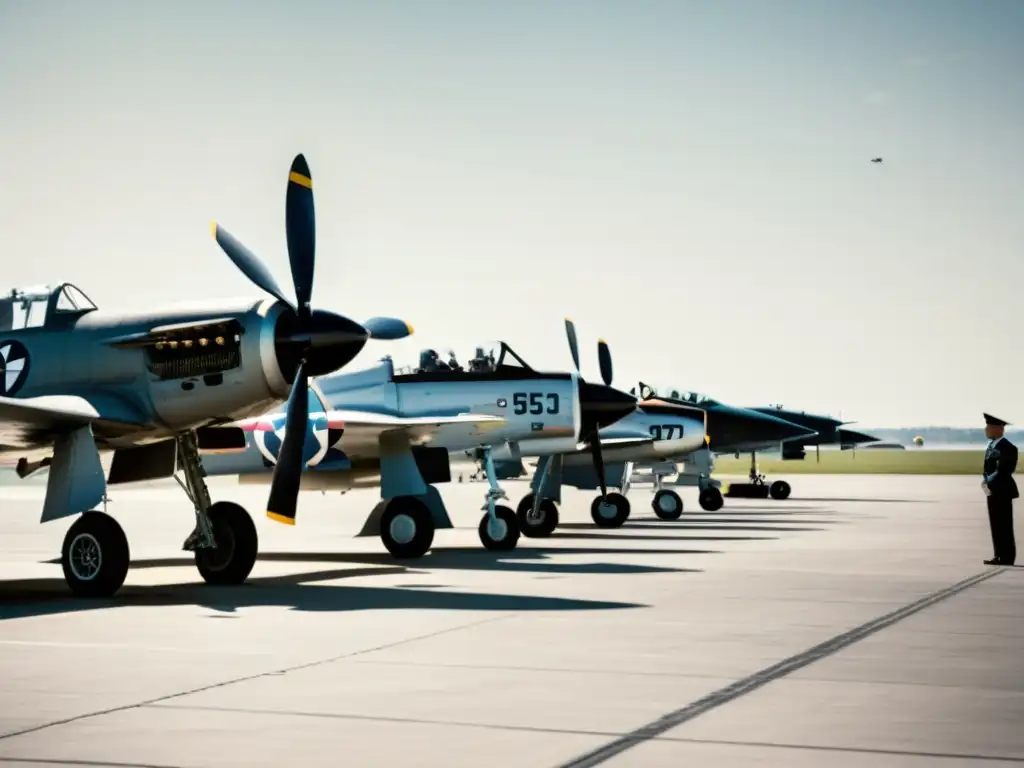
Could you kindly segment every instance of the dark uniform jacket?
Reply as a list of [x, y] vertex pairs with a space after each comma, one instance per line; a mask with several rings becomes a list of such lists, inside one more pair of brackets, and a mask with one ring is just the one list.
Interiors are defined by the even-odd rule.
[[986, 450], [983, 472], [993, 498], [1016, 499], [1019, 495], [1017, 484], [1013, 476], [1017, 464], [1018, 452], [1016, 446], [1004, 437], [994, 443]]

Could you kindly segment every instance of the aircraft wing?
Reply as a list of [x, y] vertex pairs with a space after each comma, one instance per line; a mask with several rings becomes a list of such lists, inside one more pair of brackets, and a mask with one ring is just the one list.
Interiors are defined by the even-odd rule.
[[[437, 439], [442, 430], [458, 437], [476, 436], [505, 426], [507, 422], [503, 417], [487, 414], [469, 413], [410, 417], [353, 410], [333, 410], [323, 414], [310, 413], [310, 418], [314, 420], [326, 415], [328, 432], [340, 432], [337, 443], [350, 459], [380, 457], [382, 442], [391, 444], [426, 445]], [[267, 416], [236, 423], [246, 432], [275, 432], [275, 425]]]
[[[654, 438], [649, 435], [645, 436], [629, 437], [606, 438], [602, 437], [600, 441], [602, 447], [612, 449], [634, 447], [648, 445], [654, 442]], [[577, 447], [577, 451], [588, 452], [590, 450], [585, 444], [580, 443]]]
[[382, 434], [390, 432], [403, 432], [407, 434], [412, 445], [429, 443], [443, 427], [464, 428], [471, 434], [481, 434], [494, 429], [499, 429], [507, 424], [506, 419], [495, 415], [467, 413], [448, 416], [433, 416], [407, 417], [356, 411], [335, 410], [327, 413], [329, 429], [343, 429], [346, 442], [354, 441], [361, 437], [377, 440]]
[[13, 398], [0, 397], [0, 454], [13, 450], [22, 451], [52, 445], [58, 436], [91, 423], [100, 417], [98, 411], [84, 398], [67, 395]]

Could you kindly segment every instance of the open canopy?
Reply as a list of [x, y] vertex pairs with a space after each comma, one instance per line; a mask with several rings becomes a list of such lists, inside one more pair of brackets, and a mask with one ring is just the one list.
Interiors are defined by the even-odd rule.
[[0, 331], [16, 331], [37, 328], [46, 328], [61, 324], [70, 317], [77, 317], [97, 309], [96, 305], [77, 287], [69, 283], [63, 283], [54, 288], [47, 286], [39, 286], [20, 289], [13, 289], [0, 299]]
[[400, 367], [396, 366], [396, 374], [402, 375], [419, 374], [457, 373], [461, 372], [478, 374], [497, 373], [504, 369], [513, 368], [520, 371], [529, 371], [533, 370], [520, 356], [505, 343], [500, 341], [488, 341], [474, 346], [468, 350], [468, 355], [460, 355], [452, 348], [440, 346], [421, 349], [416, 361], [408, 361]]

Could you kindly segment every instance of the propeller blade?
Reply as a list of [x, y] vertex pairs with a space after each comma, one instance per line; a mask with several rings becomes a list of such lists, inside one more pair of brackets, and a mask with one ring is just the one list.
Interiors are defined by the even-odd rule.
[[598, 354], [600, 370], [603, 381], [606, 386], [611, 386], [613, 378], [612, 364], [610, 350], [607, 344], [604, 340], [599, 340], [598, 347]]
[[369, 332], [370, 338], [378, 340], [396, 340], [404, 338], [413, 334], [413, 330], [412, 326], [402, 320], [396, 318], [378, 317], [373, 317], [362, 325]]
[[303, 455], [309, 416], [309, 404], [308, 383], [304, 362], [298, 366], [287, 406], [284, 438], [273, 473], [266, 515], [272, 520], [291, 525], [295, 524], [297, 501], [303, 466]]
[[577, 372], [580, 372], [580, 362], [577, 339], [574, 323], [568, 318], [565, 319], [566, 332], [571, 353]]
[[258, 287], [281, 301], [286, 305], [294, 307], [293, 303], [284, 296], [273, 276], [259, 257], [254, 254], [239, 241], [216, 222], [212, 222], [211, 231], [216, 242], [240, 270]]
[[603, 458], [600, 439], [598, 430], [595, 430], [591, 436], [590, 446], [595, 470], [597, 473], [598, 480], [601, 490], [602, 498], [607, 498], [607, 489], [606, 485]]
[[303, 155], [299, 154], [294, 158], [289, 174], [286, 199], [286, 232], [290, 264], [300, 321], [305, 321], [309, 317], [313, 285], [315, 256], [315, 217], [313, 192], [310, 170]]

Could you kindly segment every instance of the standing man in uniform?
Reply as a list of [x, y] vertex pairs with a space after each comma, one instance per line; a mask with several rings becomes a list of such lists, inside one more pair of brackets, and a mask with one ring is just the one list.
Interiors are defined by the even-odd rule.
[[984, 459], [982, 487], [987, 497], [987, 505], [994, 551], [993, 559], [984, 561], [990, 565], [1014, 565], [1016, 556], [1013, 517], [1013, 500], [1020, 496], [1013, 474], [1016, 468], [1018, 453], [1016, 446], [1003, 436], [1007, 422], [985, 413], [984, 417], [986, 422], [985, 433], [990, 440]]

